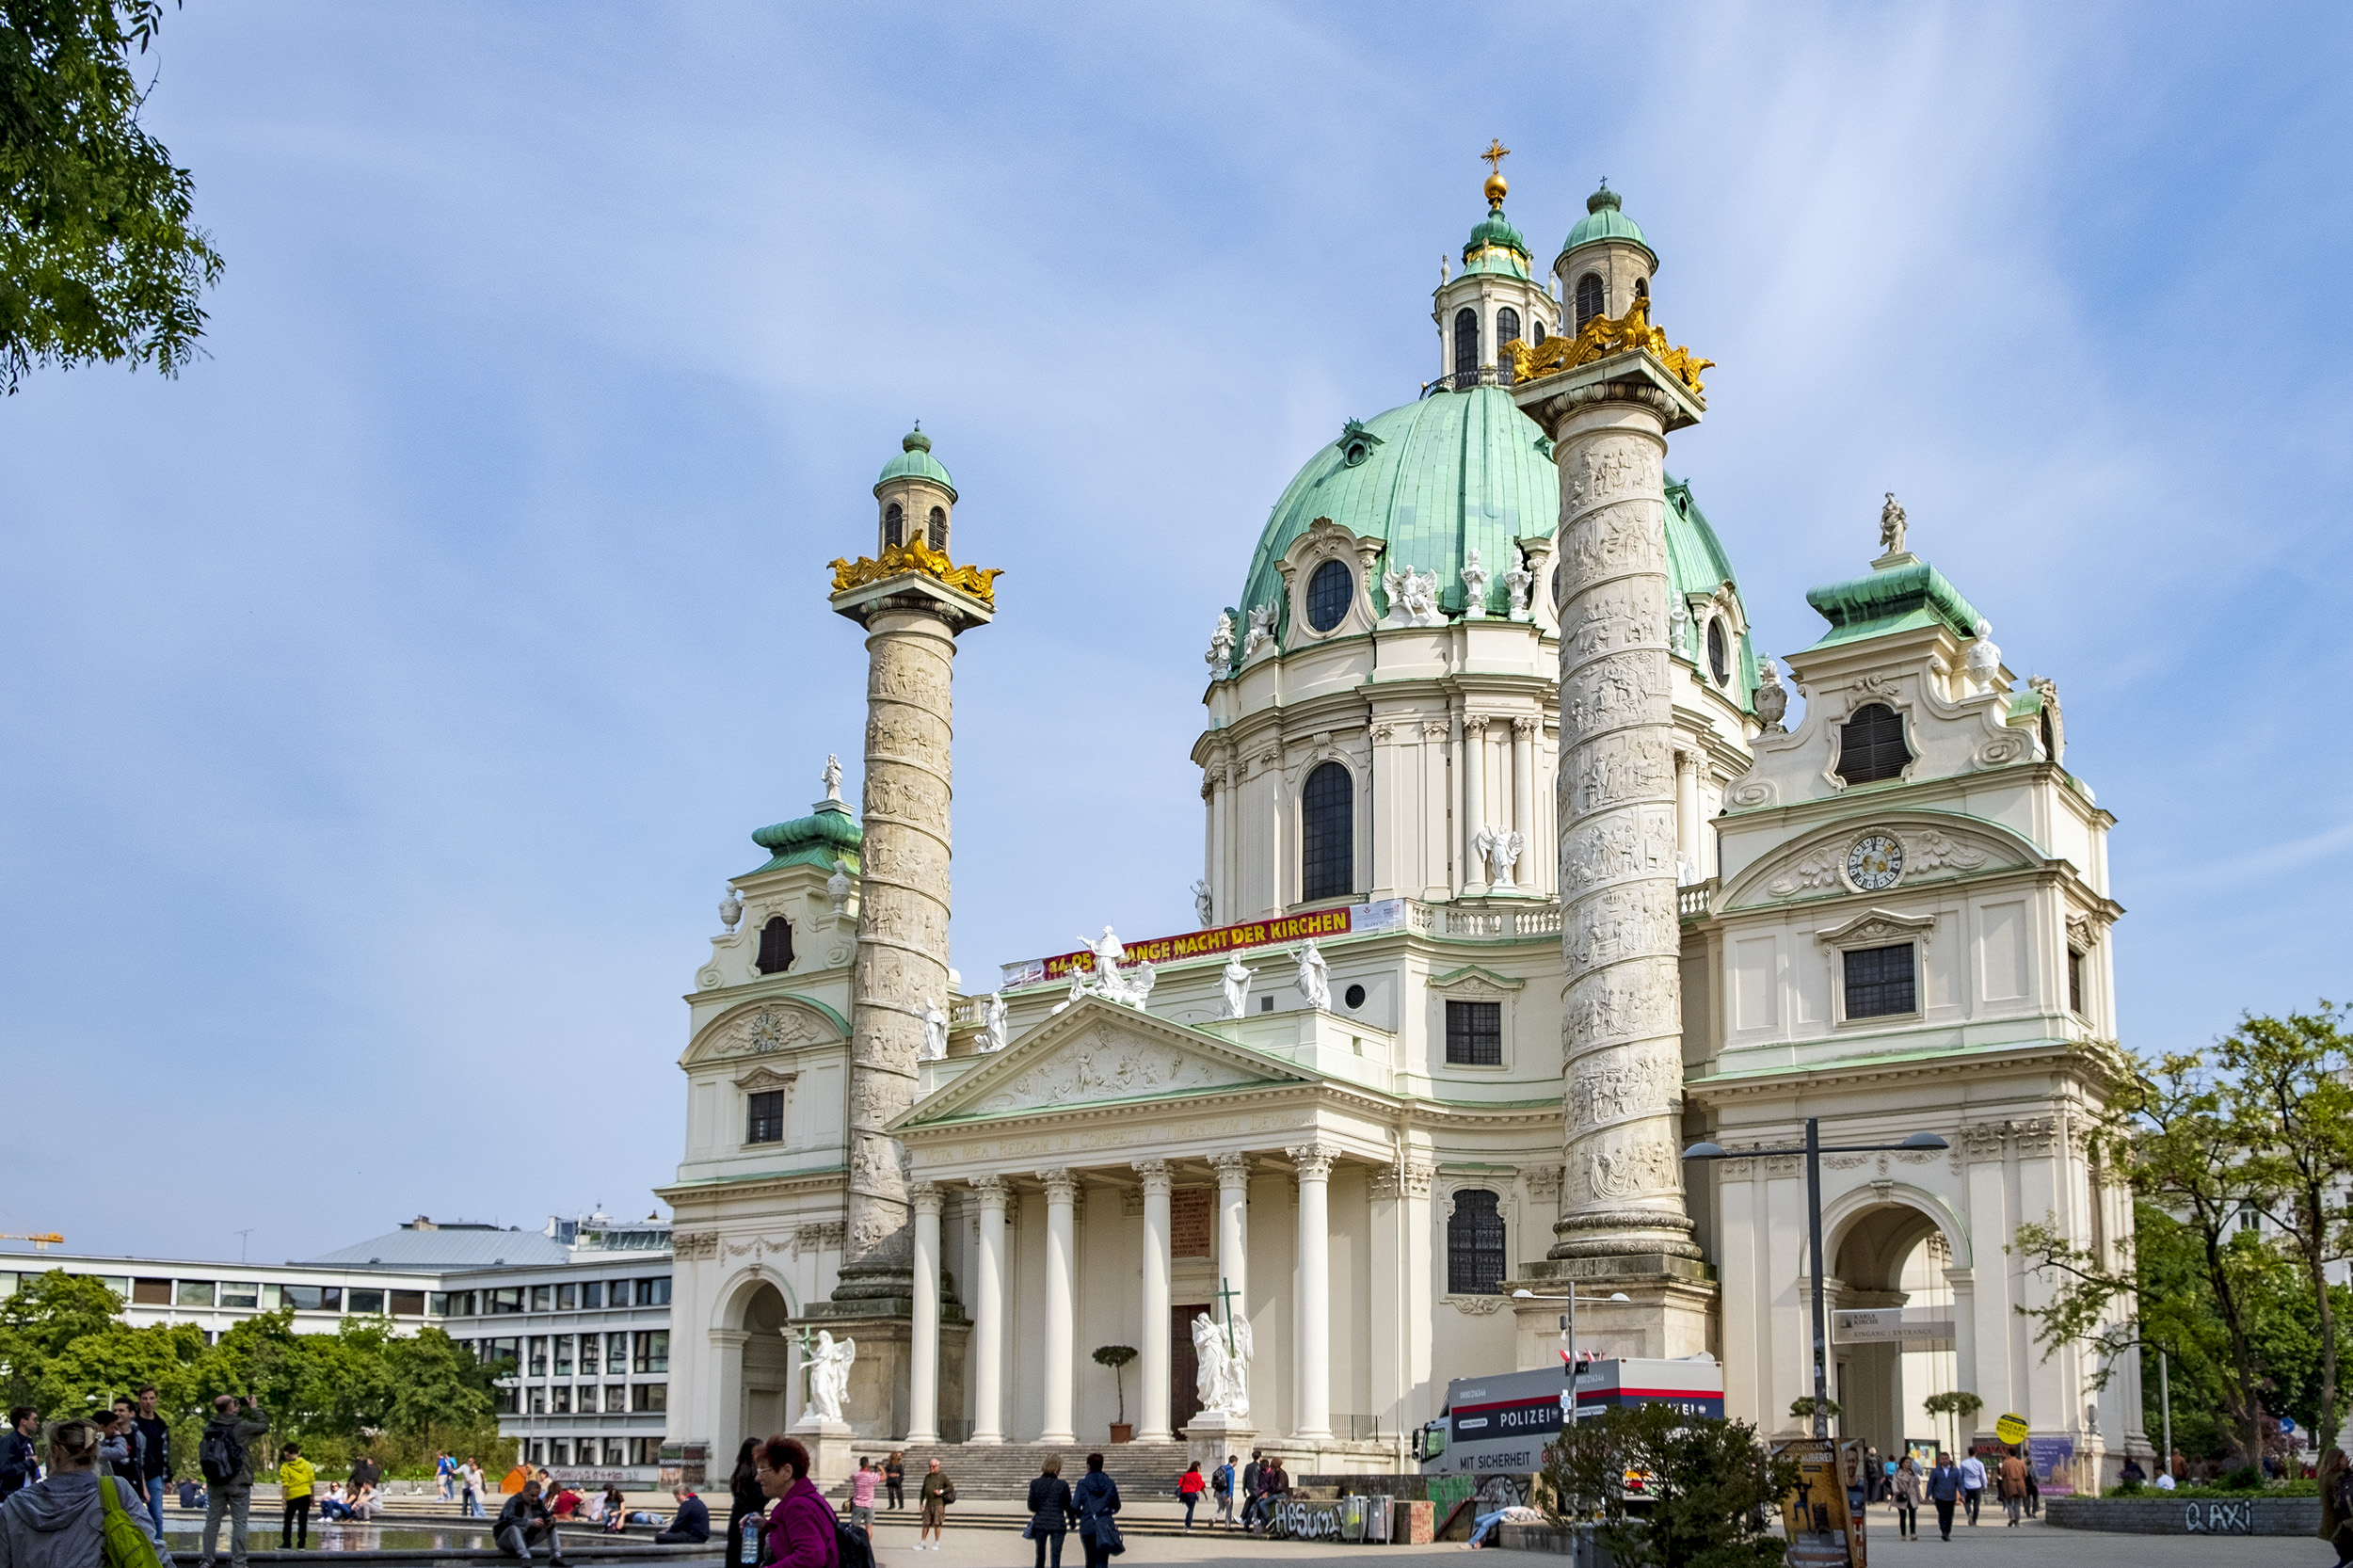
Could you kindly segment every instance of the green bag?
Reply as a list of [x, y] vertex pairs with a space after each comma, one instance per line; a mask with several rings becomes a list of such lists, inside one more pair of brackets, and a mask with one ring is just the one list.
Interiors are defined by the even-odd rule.
[[103, 1506], [103, 1560], [107, 1568], [160, 1568], [160, 1561], [153, 1540], [125, 1508], [117, 1490], [117, 1480], [104, 1475], [98, 1479]]

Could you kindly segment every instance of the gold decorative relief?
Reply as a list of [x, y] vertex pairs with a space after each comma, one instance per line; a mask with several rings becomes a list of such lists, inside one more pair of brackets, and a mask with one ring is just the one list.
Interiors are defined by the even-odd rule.
[[831, 591], [839, 594], [876, 581], [913, 570], [993, 606], [995, 578], [1002, 574], [1002, 569], [954, 566], [944, 552], [933, 550], [920, 536], [902, 545], [887, 546], [879, 559], [861, 557], [854, 562], [840, 557], [828, 564], [835, 569]]
[[1536, 347], [1515, 338], [1503, 345], [1513, 361], [1515, 382], [1523, 383], [1555, 375], [1625, 352], [1646, 349], [1696, 395], [1704, 391], [1700, 374], [1716, 362], [1695, 356], [1685, 346], [1672, 346], [1648, 318], [1649, 298], [1639, 295], [1623, 317], [1592, 316], [1573, 337], [1554, 336]]

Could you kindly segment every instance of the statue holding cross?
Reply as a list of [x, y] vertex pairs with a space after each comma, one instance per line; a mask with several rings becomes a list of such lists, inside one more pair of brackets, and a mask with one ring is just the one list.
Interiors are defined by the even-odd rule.
[[1225, 1310], [1225, 1321], [1221, 1329], [1209, 1313], [1197, 1314], [1192, 1329], [1198, 1365], [1196, 1390], [1204, 1412], [1220, 1412], [1238, 1418], [1249, 1414], [1248, 1371], [1254, 1350], [1251, 1324], [1234, 1310], [1240, 1294], [1222, 1279], [1220, 1290], [1214, 1293]]

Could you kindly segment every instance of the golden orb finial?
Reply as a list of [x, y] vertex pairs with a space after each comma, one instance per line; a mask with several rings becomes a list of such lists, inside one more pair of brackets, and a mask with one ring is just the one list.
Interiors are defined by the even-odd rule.
[[1511, 150], [1503, 146], [1498, 138], [1491, 138], [1491, 147], [1479, 155], [1491, 163], [1491, 173], [1484, 184], [1484, 193], [1492, 207], [1500, 207], [1508, 189], [1507, 183], [1500, 173], [1500, 161], [1510, 155]]

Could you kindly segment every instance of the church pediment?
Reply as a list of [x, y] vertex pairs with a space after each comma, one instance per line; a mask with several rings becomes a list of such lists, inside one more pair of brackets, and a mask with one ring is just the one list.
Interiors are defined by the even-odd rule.
[[964, 1076], [915, 1106], [897, 1128], [1189, 1096], [1224, 1090], [1318, 1081], [1316, 1076], [1279, 1060], [1092, 996], [1028, 1033], [988, 1064]]
[[823, 1002], [785, 995], [748, 1001], [721, 1015], [698, 1032], [680, 1060], [683, 1066], [736, 1058], [758, 1059], [782, 1051], [840, 1041], [847, 1036], [847, 1023]]
[[2007, 829], [1988, 822], [1941, 813], [1892, 810], [1849, 819], [1816, 831], [1735, 878], [1717, 907], [1728, 910], [1825, 898], [1883, 893], [1904, 887], [2015, 869], [2039, 862], [2041, 857]]

